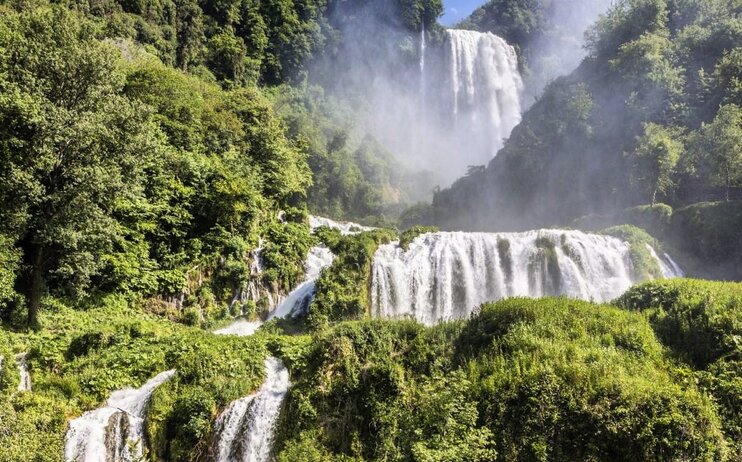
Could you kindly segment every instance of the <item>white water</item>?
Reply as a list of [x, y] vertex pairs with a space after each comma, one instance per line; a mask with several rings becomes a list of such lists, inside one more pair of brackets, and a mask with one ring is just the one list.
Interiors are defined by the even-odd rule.
[[485, 163], [497, 153], [512, 130], [521, 121], [521, 94], [523, 90], [523, 83], [519, 72], [516, 51], [505, 40], [491, 33], [451, 29], [446, 31], [448, 44], [448, 65], [450, 73], [450, 88], [452, 103], [452, 114], [455, 130], [462, 141], [461, 147], [469, 150], [473, 148], [486, 154], [478, 163]]
[[[433, 324], [442, 320], [465, 318], [481, 303], [513, 296], [541, 297], [551, 295], [561, 295], [600, 302], [611, 300], [622, 293], [637, 281], [633, 273], [628, 244], [614, 237], [586, 234], [578, 231], [540, 230], [521, 233], [433, 233], [420, 236], [413, 241], [406, 252], [395, 244], [380, 246], [375, 255], [372, 272], [372, 308], [374, 315], [384, 317], [411, 317], [425, 324]], [[669, 278], [680, 275], [658, 258]]]
[[355, 234], [366, 231], [370, 231], [376, 228], [365, 226], [351, 222], [342, 222], [323, 217], [315, 216], [309, 216], [309, 223], [311, 231], [313, 231], [320, 227], [326, 227], [339, 230], [342, 235], [348, 235]]
[[334, 256], [328, 248], [323, 246], [318, 246], [310, 249], [307, 259], [304, 266], [305, 276], [303, 282], [293, 290], [268, 318], [268, 320], [275, 318], [283, 318], [289, 316], [295, 316], [305, 311], [309, 306], [315, 294], [315, 282], [319, 277], [323, 269], [330, 266], [334, 260]]
[[105, 406], [85, 413], [78, 418], [70, 421], [65, 440], [64, 460], [79, 462], [128, 462], [138, 460], [143, 454], [144, 422], [146, 410], [152, 394], [156, 388], [174, 375], [174, 369], [159, 374], [137, 389], [127, 388], [112, 392]]
[[646, 246], [651, 255], [659, 264], [662, 274], [664, 278], [668, 278], [683, 277], [684, 273], [677, 263], [666, 253], [663, 253], [663, 258], [660, 258], [657, 253], [653, 247], [647, 244]]
[[[275, 426], [280, 412], [280, 407], [290, 384], [287, 370], [280, 360], [270, 357], [265, 362], [266, 380], [258, 393], [234, 401], [227, 406], [217, 419], [215, 430], [216, 437], [214, 447], [216, 462], [250, 462], [267, 461], [271, 450]], [[320, 275], [323, 269], [331, 265], [334, 257], [330, 250], [322, 245], [310, 249], [304, 266], [305, 274], [304, 281], [286, 297], [268, 317], [270, 319], [297, 315], [308, 307], [315, 293], [315, 281]], [[321, 217], [309, 216], [311, 231], [323, 226], [338, 230], [345, 235], [372, 229], [353, 223], [344, 223]], [[254, 334], [263, 322], [249, 322], [245, 320], [238, 320], [229, 326], [213, 332], [222, 335], [248, 336]]]
[[265, 362], [266, 379], [258, 393], [235, 401], [229, 405], [217, 419], [216, 426], [215, 458], [216, 462], [257, 462], [268, 461], [272, 446], [276, 425], [280, 411], [281, 405], [290, 385], [288, 371], [281, 361], [270, 356]]
[[216, 330], [212, 333], [219, 335], [251, 336], [257, 331], [262, 324], [262, 321], [248, 321], [245, 319], [237, 319], [225, 328]]
[[28, 366], [27, 359], [27, 353], [22, 353], [15, 356], [16, 363], [18, 367], [20, 380], [17, 390], [20, 391], [31, 391], [31, 378]]
[[421, 28], [420, 43], [420, 56], [419, 60], [420, 76], [420, 93], [422, 102], [424, 103], [426, 91], [425, 72], [425, 67], [426, 41], [426, 34], [424, 21]]

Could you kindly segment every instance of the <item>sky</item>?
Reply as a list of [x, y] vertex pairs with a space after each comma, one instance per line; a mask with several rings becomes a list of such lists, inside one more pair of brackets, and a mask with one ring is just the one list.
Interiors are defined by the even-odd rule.
[[445, 11], [443, 16], [440, 21], [443, 25], [448, 26], [452, 25], [467, 17], [474, 10], [486, 2], [486, 0], [444, 0], [444, 7]]

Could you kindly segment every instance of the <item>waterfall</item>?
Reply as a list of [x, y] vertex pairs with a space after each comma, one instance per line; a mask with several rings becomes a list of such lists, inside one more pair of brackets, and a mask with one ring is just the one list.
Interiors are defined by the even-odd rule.
[[249, 336], [254, 334], [263, 323], [259, 321], [248, 321], [245, 319], [237, 319], [225, 328], [216, 330], [212, 333], [219, 335]]
[[420, 45], [420, 56], [419, 60], [420, 74], [420, 94], [424, 104], [426, 90], [425, 87], [425, 64], [426, 42], [426, 38], [425, 25], [423, 21], [421, 28]]
[[315, 283], [321, 272], [325, 268], [330, 266], [334, 260], [334, 256], [328, 248], [323, 246], [318, 246], [310, 249], [307, 259], [304, 266], [305, 274], [303, 282], [293, 290], [279, 306], [269, 315], [268, 320], [275, 318], [283, 318], [290, 315], [295, 316], [306, 311], [315, 293]]
[[663, 253], [663, 258], [660, 258], [655, 249], [650, 245], [646, 244], [647, 249], [652, 257], [657, 261], [660, 267], [663, 277], [666, 278], [683, 277], [684, 273], [677, 263], [666, 253]]
[[470, 143], [480, 144], [474, 148], [485, 150], [489, 155], [486, 161], [497, 153], [512, 130], [521, 121], [521, 96], [523, 84], [518, 68], [516, 51], [501, 38], [491, 33], [483, 33], [472, 31], [451, 29], [446, 31], [448, 46], [448, 63], [450, 75], [451, 110], [456, 130], [462, 134], [465, 143], [462, 147], [471, 148]]
[[[630, 247], [628, 243], [609, 236], [586, 234], [578, 231], [539, 230], [520, 233], [433, 233], [420, 236], [411, 243], [407, 252], [395, 244], [381, 245], [374, 256], [372, 272], [372, 308], [374, 315], [385, 317], [412, 317], [425, 324], [432, 324], [442, 320], [464, 318], [483, 302], [516, 296], [538, 297], [552, 295], [560, 295], [601, 302], [615, 298], [636, 282], [630, 256]], [[667, 265], [668, 276], [672, 277], [680, 275]], [[665, 264], [658, 257], [659, 265]]]
[[260, 462], [269, 460], [276, 425], [280, 411], [281, 405], [290, 385], [288, 371], [281, 361], [276, 358], [270, 357], [265, 360], [266, 379], [258, 393], [235, 401], [228, 406], [217, 419], [216, 425], [215, 458], [216, 462]]
[[27, 359], [27, 353], [22, 353], [15, 356], [15, 360], [19, 370], [20, 381], [17, 390], [20, 391], [31, 391], [31, 378], [28, 366]]
[[[258, 393], [238, 399], [229, 404], [217, 419], [215, 427], [215, 438], [214, 449], [216, 462], [252, 462], [267, 461], [270, 454], [275, 427], [280, 411], [280, 407], [290, 384], [287, 370], [281, 361], [270, 356], [265, 362], [266, 380]], [[303, 282], [292, 291], [267, 318], [271, 319], [297, 315], [308, 307], [315, 293], [315, 282], [320, 275], [323, 269], [331, 265], [335, 255], [325, 246], [317, 246], [310, 249], [304, 265], [305, 276]], [[338, 230], [344, 235], [352, 234], [372, 229], [355, 223], [339, 222], [323, 217], [309, 216], [311, 231], [323, 226]], [[249, 336], [253, 334], [263, 323], [238, 320], [229, 326], [213, 333], [221, 335]]]
[[365, 226], [351, 222], [340, 222], [328, 218], [316, 216], [309, 216], [309, 226], [312, 231], [320, 227], [326, 227], [339, 230], [342, 235], [347, 235], [356, 234], [360, 232], [370, 231], [376, 228]]
[[85, 413], [78, 418], [70, 421], [65, 440], [64, 459], [69, 462], [130, 462], [141, 459], [143, 453], [144, 421], [146, 410], [152, 394], [156, 388], [174, 375], [174, 369], [159, 374], [137, 389], [125, 388], [112, 393], [105, 406]]

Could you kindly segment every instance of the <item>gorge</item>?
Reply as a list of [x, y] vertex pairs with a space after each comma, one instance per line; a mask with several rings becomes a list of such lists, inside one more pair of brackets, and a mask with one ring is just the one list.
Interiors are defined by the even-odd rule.
[[438, 0], [78, 1], [0, 2], [0, 462], [328, 462], [681, 461], [730, 462], [742, 460], [742, 329], [742, 176], [741, 9], [732, 0], [488, 0], [458, 25], [441, 25], [444, 3]]

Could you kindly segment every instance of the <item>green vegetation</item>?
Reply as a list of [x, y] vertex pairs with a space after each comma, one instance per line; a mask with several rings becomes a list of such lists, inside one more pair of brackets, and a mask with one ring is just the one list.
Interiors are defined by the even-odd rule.
[[[154, 392], [147, 416], [148, 461], [202, 461], [209, 458], [216, 416], [230, 401], [253, 393], [263, 380], [263, 361], [270, 351], [290, 368], [293, 384], [282, 412], [274, 455], [280, 461], [703, 460], [721, 461], [742, 459], [742, 290], [739, 285], [687, 280], [651, 283], [632, 289], [611, 306], [561, 299], [512, 299], [482, 306], [472, 319], [427, 328], [413, 322], [370, 320], [371, 261], [378, 247], [398, 239], [403, 249], [437, 222], [481, 226], [521, 227], [574, 220], [603, 228], [630, 222], [721, 274], [740, 277], [742, 240], [741, 173], [740, 9], [737, 0], [623, 0], [590, 34], [590, 57], [574, 74], [551, 83], [488, 169], [478, 169], [435, 197], [434, 204], [401, 208], [426, 198], [417, 192], [432, 189], [431, 175], [407, 173], [365, 129], [349, 123], [365, 102], [315, 85], [353, 77], [359, 70], [323, 65], [344, 60], [344, 42], [364, 38], [358, 51], [387, 58], [390, 69], [418, 59], [414, 39], [424, 25], [433, 44], [440, 39], [441, 0], [287, 0], [51, 2], [35, 0], [0, 2], [0, 357], [0, 461], [61, 461], [67, 421], [101, 405], [114, 389], [140, 386], [159, 372], [175, 368], [177, 374]], [[260, 317], [264, 302], [229, 303], [248, 285], [282, 295], [300, 282], [308, 249], [322, 242], [337, 256], [316, 282], [316, 296], [305, 318], [269, 322], [252, 337], [217, 336], [205, 331], [242, 310], [249, 317]], [[527, 68], [530, 44], [559, 34], [545, 14], [549, 1], [493, 1], [472, 21], [516, 41]], [[381, 229], [346, 236], [324, 227], [309, 235], [307, 210], [388, 226], [397, 215], [407, 232]], [[602, 232], [627, 240], [639, 278], [661, 275], [646, 246], [659, 243], [634, 226], [615, 226]], [[574, 253], [565, 243], [540, 238], [534, 265], [546, 265], [549, 283], [558, 284], [557, 252]], [[27, 352], [34, 391], [17, 391], [19, 376], [13, 357]], [[510, 242], [501, 238], [496, 248], [509, 280]], [[263, 272], [255, 272], [255, 249], [262, 248]]]
[[346, 101], [329, 95], [320, 87], [311, 85], [295, 88], [284, 85], [271, 90], [272, 99], [277, 110], [287, 124], [287, 135], [306, 148], [308, 152], [308, 163], [313, 173], [313, 183], [307, 192], [309, 205], [314, 212], [322, 215], [374, 224], [374, 218], [395, 217], [413, 201], [420, 200], [419, 191], [429, 191], [433, 189], [432, 179], [428, 178], [425, 173], [414, 174], [401, 165], [387, 150], [370, 135], [358, 136], [358, 132], [363, 133], [364, 127], [355, 126], [352, 122], [356, 117], [356, 109]]
[[325, 327], [331, 322], [364, 318], [370, 316], [370, 292], [372, 261], [379, 244], [386, 244], [396, 239], [396, 232], [389, 230], [380, 229], [347, 236], [340, 236], [338, 232], [320, 231], [320, 237], [336, 256], [331, 267], [324, 271], [316, 283], [316, 293], [307, 317], [309, 328], [318, 329]]
[[673, 214], [667, 234], [667, 239], [675, 246], [682, 249], [697, 260], [693, 274], [699, 274], [707, 277], [742, 280], [742, 227], [742, 201], [731, 202], [699, 203], [676, 210]]
[[655, 205], [658, 194], [666, 195], [674, 185], [672, 179], [684, 148], [683, 144], [678, 139], [679, 133], [656, 124], [649, 123], [644, 125], [644, 134], [639, 138], [637, 147], [631, 156], [631, 182], [638, 185], [650, 195], [650, 205]]
[[407, 250], [409, 246], [415, 239], [421, 235], [429, 233], [435, 233], [439, 231], [439, 228], [432, 226], [415, 226], [403, 231], [400, 235], [399, 242], [400, 248]]
[[630, 247], [630, 256], [635, 280], [644, 281], [663, 277], [663, 274], [657, 261], [651, 254], [649, 246], [656, 250], [661, 250], [662, 247], [658, 241], [641, 229], [630, 225], [622, 225], [601, 230], [601, 233], [618, 238], [628, 243]]
[[0, 257], [4, 263], [0, 281], [3, 319], [19, 319], [22, 306], [27, 306], [28, 325], [35, 326], [43, 296], [49, 294], [79, 303], [93, 296], [120, 292], [132, 298], [159, 297], [165, 307], [176, 308], [170, 300], [184, 298], [175, 315], [193, 323], [193, 315], [184, 313], [190, 305], [199, 311], [196, 321], [223, 314], [231, 294], [249, 278], [249, 253], [263, 235], [277, 242], [292, 242], [296, 250], [268, 260], [267, 283], [285, 291], [299, 278], [309, 237], [306, 226], [277, 223], [278, 210], [302, 207], [311, 176], [302, 149], [284, 136], [283, 126], [258, 90], [245, 88], [230, 91], [167, 66], [136, 44], [100, 41], [100, 25], [60, 6], [43, 6], [16, 12], [4, 6], [0, 26], [0, 118], [1, 123], [0, 212]]
[[685, 371], [667, 360], [648, 322], [642, 316], [610, 307], [559, 299], [532, 300], [516, 299], [486, 305], [468, 322], [449, 323], [428, 329], [410, 322], [372, 320], [339, 324], [316, 337], [308, 354], [306, 369], [292, 371], [295, 381], [283, 412], [277, 448], [279, 460], [292, 460], [298, 454], [314, 454], [317, 460], [695, 460], [727, 460], [728, 454], [714, 405], [692, 384], [681, 379]]
[[643, 311], [660, 339], [677, 358], [689, 364], [696, 370], [694, 374], [700, 389], [709, 394], [717, 404], [723, 429], [733, 444], [732, 459], [737, 459], [742, 456], [742, 332], [742, 284], [691, 280], [670, 280], [646, 283], [630, 290], [617, 300], [617, 304], [628, 309]]
[[742, 235], [739, 231], [742, 227], [742, 202], [738, 201], [703, 202], [673, 210], [670, 206], [659, 204], [652, 206], [639, 206], [608, 214], [599, 214], [589, 215], [576, 220], [571, 224], [574, 227], [593, 231], [626, 223], [646, 230], [669, 248], [673, 257], [677, 259], [689, 275], [713, 279], [723, 279], [738, 280], [742, 277]]
[[[139, 386], [158, 373], [173, 368], [178, 371], [175, 377], [157, 391], [151, 407], [148, 428], [154, 451], [168, 460], [189, 460], [197, 454], [200, 445], [206, 444], [213, 428], [212, 420], [217, 411], [232, 400], [250, 393], [262, 382], [263, 360], [267, 353], [264, 340], [258, 337], [244, 338], [214, 336], [197, 329], [179, 325], [130, 307], [125, 299], [109, 297], [101, 306], [78, 311], [56, 302], [40, 312], [42, 324], [49, 327], [38, 333], [22, 334], [0, 330], [0, 354], [5, 358], [0, 379], [0, 417], [7, 431], [0, 432], [0, 461], [28, 460], [58, 461], [62, 458], [66, 420], [98, 406], [114, 390], [129, 386]], [[16, 392], [18, 376], [12, 354], [27, 351], [32, 377], [33, 392]], [[166, 433], [169, 441], [162, 440]]]
[[[702, 201], [735, 199], [740, 195], [742, 139], [739, 51], [742, 47], [742, 13], [737, 2], [728, 0], [618, 0], [588, 34], [589, 57], [571, 74], [553, 81], [524, 116], [521, 124], [515, 128], [505, 146], [485, 170], [460, 179], [452, 187], [437, 194], [423, 222], [433, 222], [445, 228], [528, 229], [569, 223], [576, 218], [594, 213], [612, 213], [657, 199], [677, 209]], [[550, 2], [532, 1], [492, 1], [485, 8], [502, 9], [500, 16], [488, 16], [508, 30], [539, 31], [539, 14], [533, 11]]]

